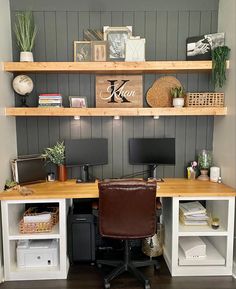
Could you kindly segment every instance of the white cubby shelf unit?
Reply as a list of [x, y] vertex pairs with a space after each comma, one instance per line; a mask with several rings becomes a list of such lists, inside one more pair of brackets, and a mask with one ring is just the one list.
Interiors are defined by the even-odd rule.
[[[66, 229], [66, 199], [60, 199], [54, 200], [52, 199], [42, 199], [38, 200], [9, 200], [1, 202], [2, 216], [3, 239], [4, 257], [4, 277], [6, 281], [17, 280], [35, 280], [58, 279], [66, 279], [69, 267], [69, 263], [67, 258]], [[59, 261], [58, 266], [46, 267], [36, 267], [32, 268], [28, 267], [22, 268], [17, 268], [16, 252], [17, 240], [45, 240], [47, 239], [57, 239], [59, 246]], [[25, 210], [25, 204], [31, 204], [36, 206], [41, 203], [56, 203], [59, 207], [59, 223], [54, 226], [51, 232], [42, 233], [22, 234], [19, 230], [19, 223]]]
[[[205, 276], [228, 275], [232, 275], [233, 253], [234, 219], [234, 209], [235, 197], [213, 197], [183, 197], [163, 198], [163, 219], [165, 228], [164, 257], [172, 276]], [[207, 213], [213, 217], [218, 217], [220, 220], [220, 225], [219, 229], [213, 229], [209, 226], [200, 226], [196, 225], [192, 226], [181, 224], [179, 220], [179, 203], [183, 201], [205, 201]], [[191, 236], [199, 236], [206, 244], [206, 258], [193, 260], [193, 262], [186, 259], [181, 248], [179, 246], [179, 239], [185, 237], [189, 237]]]

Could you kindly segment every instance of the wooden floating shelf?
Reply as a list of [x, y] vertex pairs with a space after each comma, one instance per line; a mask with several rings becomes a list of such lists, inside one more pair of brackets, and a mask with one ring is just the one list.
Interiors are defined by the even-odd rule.
[[5, 113], [8, 116], [71, 116], [84, 116], [88, 117], [97, 116], [196, 116], [213, 115], [218, 116], [227, 114], [227, 107], [199, 107], [195, 108], [191, 107], [177, 108], [170, 107], [160, 108], [41, 108], [35, 107], [31, 108], [11, 107], [10, 108], [6, 108]]
[[[53, 73], [114, 73], [157, 73], [183, 72], [206, 71], [210, 71], [212, 68], [212, 61], [148, 61], [144, 62], [4, 62], [4, 71], [13, 72]], [[229, 60], [227, 63], [227, 69], [229, 66]]]

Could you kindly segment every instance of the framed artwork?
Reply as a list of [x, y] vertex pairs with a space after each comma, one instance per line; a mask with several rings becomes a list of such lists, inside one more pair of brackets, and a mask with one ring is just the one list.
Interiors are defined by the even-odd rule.
[[78, 96], [69, 96], [70, 106], [70, 107], [77, 108], [86, 108], [87, 106], [87, 99], [86, 97]]
[[103, 34], [104, 33], [100, 30], [94, 29], [86, 29], [88, 30], [84, 30], [83, 35], [84, 41], [102, 41], [104, 39]]
[[107, 41], [92, 41], [92, 45], [91, 43], [92, 49], [92, 61], [106, 61], [107, 59]]
[[208, 34], [200, 36], [191, 37], [187, 38], [186, 43], [186, 59], [189, 60], [210, 60], [212, 59], [211, 55], [211, 51], [215, 48], [219, 46], [223, 46], [225, 43], [225, 34], [223, 33], [216, 33], [212, 34]]
[[91, 61], [91, 42], [89, 41], [74, 41], [74, 61], [77, 62], [87, 61]]
[[145, 39], [141, 38], [143, 39], [127, 39], [126, 42], [126, 48], [125, 61], [145, 61]]
[[107, 108], [112, 107], [110, 108], [139, 107], [143, 107], [143, 80], [142, 75], [96, 75], [96, 107], [103, 108]]
[[104, 36], [104, 40], [108, 42], [108, 49], [109, 59], [117, 61], [118, 60], [124, 60], [125, 58], [125, 41], [130, 38], [131, 35], [132, 37], [132, 26], [120, 27], [116, 27], [104, 26], [103, 28]]

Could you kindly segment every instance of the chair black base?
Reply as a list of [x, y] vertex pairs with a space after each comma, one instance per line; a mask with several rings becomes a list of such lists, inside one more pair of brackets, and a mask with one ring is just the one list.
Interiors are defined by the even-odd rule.
[[150, 284], [149, 280], [136, 268], [142, 267], [151, 266], [152, 264], [157, 271], [160, 267], [159, 261], [155, 260], [133, 261], [130, 260], [130, 244], [129, 240], [124, 240], [125, 249], [124, 252], [124, 259], [123, 261], [107, 260], [97, 260], [97, 264], [99, 268], [101, 265], [105, 265], [115, 267], [109, 274], [105, 276], [104, 281], [104, 285], [105, 289], [109, 289], [110, 287], [110, 281], [124, 272], [127, 271], [133, 274], [143, 285], [145, 289], [150, 289]]

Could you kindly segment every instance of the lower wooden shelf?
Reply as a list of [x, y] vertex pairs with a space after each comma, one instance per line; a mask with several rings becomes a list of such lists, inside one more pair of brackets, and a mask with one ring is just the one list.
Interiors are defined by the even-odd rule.
[[34, 107], [29, 108], [21, 107], [10, 107], [5, 109], [5, 115], [10, 116], [85, 116], [89, 117], [96, 116], [190, 116], [213, 115], [218, 116], [227, 115], [227, 107], [190, 107], [176, 108], [172, 107], [154, 108], [56, 108], [46, 107], [48, 108]]

